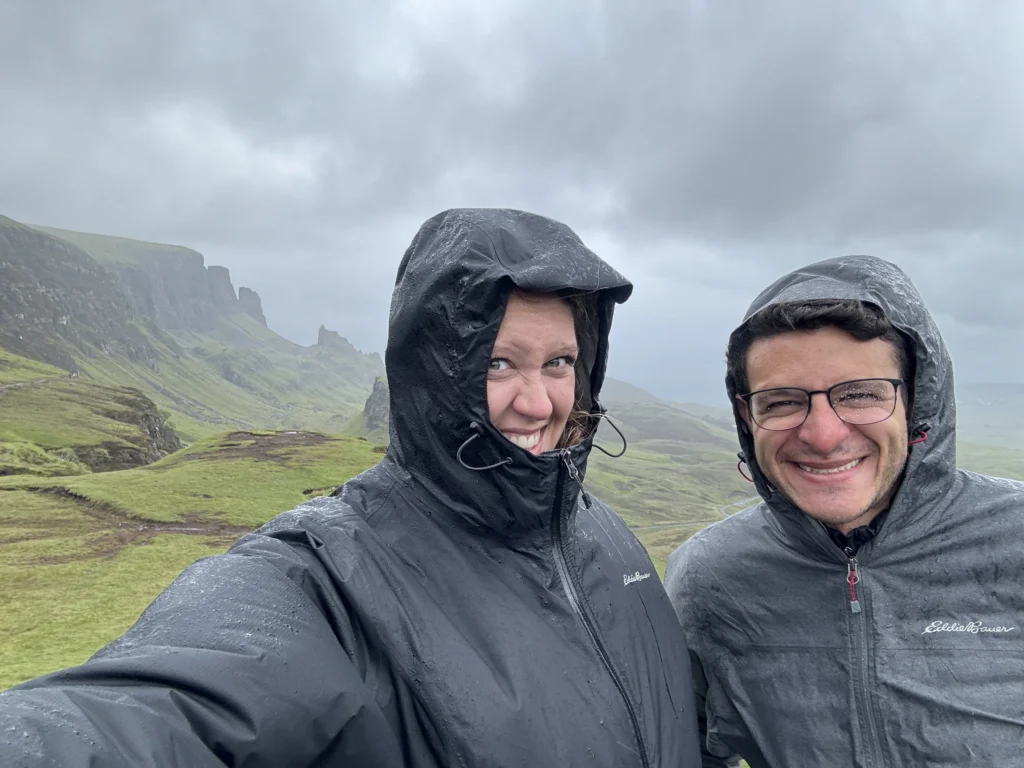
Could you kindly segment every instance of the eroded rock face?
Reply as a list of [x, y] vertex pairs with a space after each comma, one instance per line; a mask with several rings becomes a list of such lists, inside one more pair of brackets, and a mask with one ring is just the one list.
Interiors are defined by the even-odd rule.
[[205, 265], [203, 255], [190, 249], [131, 241], [131, 257], [98, 260], [75, 241], [75, 233], [37, 229], [0, 216], [0, 346], [24, 356], [52, 364], [71, 372], [79, 369], [76, 360], [97, 355], [126, 358], [159, 372], [159, 353], [150, 340], [154, 337], [177, 353], [176, 344], [168, 334], [178, 331], [203, 332], [216, 329], [224, 316], [245, 312], [266, 327], [259, 295], [248, 289], [241, 289], [244, 300], [236, 296], [227, 267]]
[[225, 267], [211, 265], [206, 268], [206, 272], [210, 298], [213, 306], [222, 312], [228, 314], [236, 313], [242, 310], [231, 281], [229, 270]]
[[238, 290], [238, 300], [242, 311], [265, 327], [268, 325], [263, 310], [260, 296], [257, 292], [241, 285]]
[[90, 466], [94, 472], [129, 468], [146, 465], [158, 460], [182, 447], [179, 437], [167, 423], [155, 404], [139, 390], [128, 387], [121, 387], [114, 401], [122, 408], [104, 413], [109, 417], [139, 428], [140, 435], [127, 441], [132, 445], [104, 444], [91, 451], [78, 447], [74, 449], [80, 461]]
[[373, 389], [364, 406], [364, 420], [368, 431], [374, 431], [380, 429], [387, 431], [389, 422], [390, 411], [389, 389], [385, 377], [378, 377], [374, 383]]
[[216, 266], [206, 267], [201, 253], [185, 249], [147, 251], [144, 246], [139, 246], [134, 256], [134, 263], [113, 265], [113, 271], [126, 287], [139, 312], [162, 330], [202, 332], [216, 329], [219, 315], [241, 312], [227, 268]]
[[113, 400], [117, 408], [104, 411], [105, 416], [138, 428], [138, 432], [134, 437], [126, 438], [124, 443], [116, 442], [106, 442], [96, 445], [78, 445], [69, 447], [77, 460], [95, 472], [100, 472], [127, 469], [148, 465], [182, 448], [181, 441], [153, 402], [140, 391], [129, 387], [118, 387]]
[[158, 354], [139, 327], [142, 317], [131, 295], [113, 274], [76, 246], [0, 216], [0, 346], [23, 356], [55, 365], [70, 372], [77, 370], [74, 354], [96, 354], [117, 355], [142, 362], [155, 369], [158, 363]]

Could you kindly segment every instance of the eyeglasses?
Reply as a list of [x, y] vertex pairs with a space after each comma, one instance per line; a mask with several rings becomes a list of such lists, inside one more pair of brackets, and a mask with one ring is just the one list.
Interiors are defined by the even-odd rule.
[[797, 428], [803, 424], [810, 413], [813, 394], [825, 394], [832, 409], [841, 420], [852, 425], [865, 425], [885, 421], [895, 412], [898, 388], [905, 383], [900, 379], [871, 378], [841, 382], [825, 390], [810, 391], [796, 387], [766, 389], [740, 395], [747, 405], [749, 414], [756, 425], [766, 430], [781, 431]]

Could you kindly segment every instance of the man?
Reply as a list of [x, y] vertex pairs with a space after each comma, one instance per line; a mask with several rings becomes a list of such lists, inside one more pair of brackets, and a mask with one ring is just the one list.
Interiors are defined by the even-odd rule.
[[670, 557], [666, 582], [690, 646], [705, 766], [728, 766], [743, 756], [752, 768], [818, 766], [975, 766], [987, 768], [1024, 764], [1024, 484], [958, 471], [955, 465], [955, 406], [952, 365], [937, 328], [910, 279], [894, 265], [871, 257], [848, 257], [813, 264], [778, 280], [756, 299], [728, 343], [726, 380], [745, 461], [763, 502], [699, 532]]

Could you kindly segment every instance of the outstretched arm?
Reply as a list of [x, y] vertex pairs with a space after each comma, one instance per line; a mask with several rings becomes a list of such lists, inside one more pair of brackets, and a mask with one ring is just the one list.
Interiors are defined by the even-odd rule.
[[0, 695], [0, 765], [7, 766], [195, 766], [302, 766], [322, 762], [340, 765], [401, 765], [393, 734], [340, 640], [347, 632], [328, 619], [319, 597], [328, 577], [309, 548], [254, 534], [226, 554], [197, 561], [149, 606], [131, 630], [82, 665], [27, 682]]

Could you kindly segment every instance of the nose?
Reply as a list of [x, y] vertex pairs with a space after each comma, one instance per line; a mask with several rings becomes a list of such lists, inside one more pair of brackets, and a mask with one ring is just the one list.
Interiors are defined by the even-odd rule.
[[819, 393], [812, 396], [810, 412], [804, 422], [798, 429], [797, 433], [800, 440], [810, 446], [818, 453], [823, 455], [833, 452], [850, 434], [851, 430], [850, 426], [840, 419], [829, 403], [827, 397], [824, 393]]
[[541, 375], [522, 375], [519, 381], [519, 389], [512, 403], [512, 407], [517, 414], [534, 421], [545, 421], [551, 416], [553, 409], [553, 403]]

